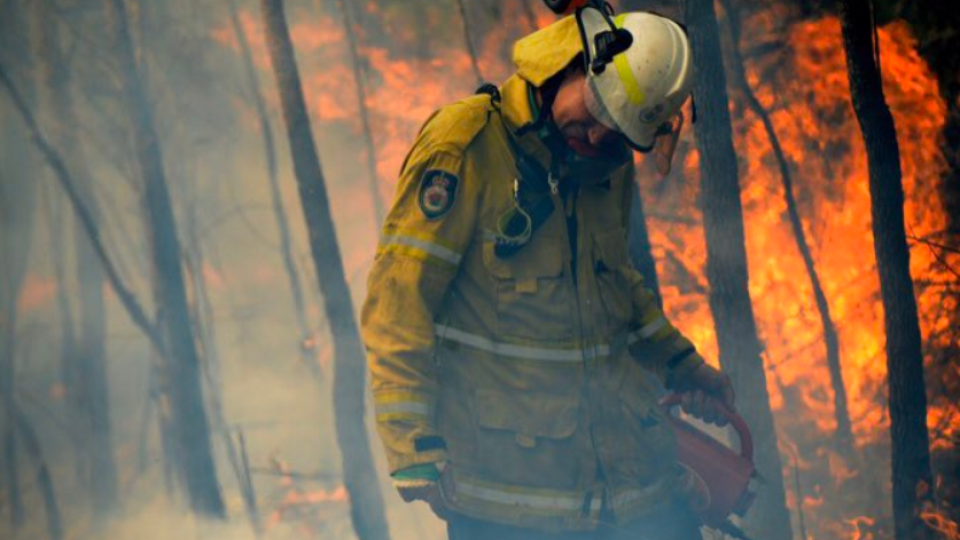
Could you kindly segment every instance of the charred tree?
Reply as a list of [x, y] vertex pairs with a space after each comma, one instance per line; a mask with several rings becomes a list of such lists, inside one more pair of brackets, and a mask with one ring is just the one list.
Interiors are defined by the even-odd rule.
[[695, 125], [697, 146], [700, 152], [701, 197], [707, 250], [706, 272], [710, 288], [708, 295], [718, 339], [720, 364], [729, 375], [736, 390], [741, 413], [753, 431], [758, 471], [768, 480], [759, 491], [756, 502], [747, 517], [747, 525], [752, 536], [769, 540], [786, 540], [792, 537], [790, 518], [786, 506], [782, 469], [759, 340], [748, 288], [749, 279], [745, 246], [744, 224], [736, 157], [734, 149], [717, 20], [712, 0], [685, 0], [684, 7], [697, 74], [693, 92], [700, 118]]
[[[74, 356], [77, 340], [74, 330], [73, 309], [70, 287], [66, 274], [69, 251], [65, 242], [68, 229], [64, 229], [63, 208], [56, 198], [59, 194], [50, 192], [45, 194], [44, 214], [48, 217], [49, 246], [52, 252], [53, 273], [56, 284], [56, 303], [60, 325], [59, 377], [58, 382], [64, 407], [64, 415], [68, 423], [75, 426], [82, 421], [78, 413], [80, 403], [78, 397], [79, 385], [77, 368]], [[75, 478], [78, 484], [85, 485], [89, 476], [87, 461], [89, 452], [82, 434], [77, 433], [72, 442], [76, 445], [76, 451], [73, 456]]]
[[892, 448], [893, 509], [897, 540], [928, 538], [932, 536], [920, 518], [921, 505], [930, 497], [932, 482], [923, 359], [917, 307], [909, 265], [910, 255], [905, 233], [904, 200], [899, 148], [893, 118], [884, 96], [879, 63], [879, 43], [876, 43], [870, 2], [866, 0], [840, 0], [840, 17], [853, 105], [860, 125], [867, 153], [872, 226], [884, 313]]
[[81, 228], [75, 226], [73, 236], [76, 249], [76, 263], [80, 314], [76, 358], [78, 366], [78, 399], [83, 420], [84, 435], [87, 439], [90, 491], [95, 519], [100, 521], [118, 506], [118, 478], [114, 454], [106, 352], [106, 330], [107, 326], [103, 271], [88, 237]]
[[319, 376], [319, 368], [313, 354], [314, 348], [309, 345], [313, 340], [306, 309], [306, 303], [296, 265], [291, 234], [278, 178], [277, 167], [276, 147], [268, 113], [252, 58], [252, 54], [247, 37], [240, 23], [237, 11], [236, 0], [230, 0], [229, 10], [232, 28], [239, 44], [244, 65], [244, 74], [247, 81], [263, 140], [273, 212], [278, 228], [283, 265], [287, 276], [300, 334], [300, 355], [314, 373]]
[[[0, 455], [2, 462], [6, 504], [11, 530], [16, 531], [24, 524], [25, 510], [20, 489], [19, 464], [15, 393], [16, 369], [16, 354], [17, 306], [26, 271], [34, 219], [35, 181], [16, 167], [0, 169]], [[0, 148], [0, 152], [12, 158], [11, 152], [23, 150], [15, 145], [3, 144]], [[5, 159], [4, 163], [16, 163], [18, 159]]]
[[458, 9], [463, 29], [463, 34], [465, 43], [465, 47], [469, 56], [471, 62], [471, 66], [478, 86], [484, 83], [483, 77], [479, 67], [478, 58], [473, 41], [471, 27], [467, 15], [465, 0], [457, 0]]
[[13, 412], [19, 433], [24, 447], [33, 460], [35, 465], [36, 479], [45, 508], [47, 525], [47, 530], [51, 540], [62, 540], [64, 534], [61, 514], [49, 468], [38, 437], [30, 421], [20, 408], [14, 403], [15, 410]]
[[155, 268], [154, 297], [158, 312], [157, 327], [164, 347], [170, 400], [183, 482], [187, 491], [190, 507], [199, 514], [220, 518], [224, 517], [225, 513], [211, 448], [209, 426], [204, 404], [199, 356], [189, 310], [181, 260], [182, 253], [166, 179], [160, 145], [154, 124], [152, 105], [148, 98], [139, 73], [124, 0], [104, 0], [113, 26], [116, 53], [126, 113], [131, 123], [136, 161], [144, 186], [143, 201], [149, 234], [152, 261]]
[[[83, 451], [78, 453], [85, 472], [83, 480], [89, 487], [95, 520], [101, 521], [117, 504], [117, 473], [114, 457], [106, 360], [106, 317], [103, 272], [89, 238], [81, 227], [72, 227], [75, 248], [79, 311], [79, 332], [72, 334], [73, 325], [65, 322], [66, 361], [70, 362], [71, 386], [68, 393], [76, 407], [75, 412], [80, 428]], [[52, 25], [42, 34], [44, 75], [49, 101], [48, 109], [57, 123], [54, 132], [57, 145], [67, 156], [78, 182], [78, 189], [87, 195], [84, 199], [94, 221], [99, 221], [99, 209], [92, 194], [93, 185], [82, 149], [77, 138], [78, 117], [70, 84], [71, 74], [65, 58], [58, 27]], [[51, 0], [38, 3], [43, 13], [53, 14], [56, 7]], [[64, 299], [61, 309], [69, 312], [69, 307]]]
[[336, 431], [341, 452], [344, 483], [350, 498], [351, 516], [354, 529], [360, 540], [389, 540], [389, 532], [365, 423], [365, 358], [333, 223], [324, 179], [311, 128], [282, 0], [259, 0], [286, 127], [313, 259], [332, 336], [335, 372], [333, 384]]
[[221, 393], [222, 383], [220, 354], [217, 343], [213, 312], [213, 307], [203, 269], [206, 265], [200, 227], [199, 198], [195, 192], [189, 199], [185, 213], [185, 245], [184, 264], [188, 271], [192, 317], [202, 345], [203, 371], [205, 377], [212, 428], [215, 434], [220, 440], [240, 488], [245, 511], [256, 538], [262, 537], [263, 529], [252, 484], [249, 480], [249, 475], [244, 472], [241, 459], [234, 444], [230, 428], [225, 415]]
[[336, 0], [342, 14], [344, 26], [357, 93], [358, 108], [364, 140], [367, 150], [366, 154], [369, 179], [369, 190], [371, 195], [376, 225], [380, 227], [385, 217], [385, 209], [380, 191], [376, 164], [377, 158], [370, 125], [369, 112], [366, 101], [367, 97], [367, 91], [361, 55], [350, 5], [344, 0]]
[[522, 11], [530, 32], [535, 32], [538, 28], [537, 18], [530, 0], [520, 0], [520, 6]]
[[[15, 122], [2, 122], [7, 119], [6, 109], [0, 108], [0, 165], [0, 274], [0, 468], [0, 487], [5, 491], [0, 512], [7, 512], [11, 531], [16, 534], [25, 523], [26, 509], [24, 505], [20, 474], [21, 455], [14, 411], [16, 406], [18, 305], [21, 292], [26, 276], [36, 210], [36, 171], [32, 169], [33, 163], [32, 156], [23, 143], [23, 138], [13, 126]], [[10, 31], [0, 35], [0, 45], [20, 57], [14, 68], [21, 76], [30, 90], [35, 91], [34, 76], [30, 67], [33, 60], [33, 52], [26, 37], [30, 31]], [[20, 2], [8, 2], [0, 7], [0, 20], [10, 21], [8, 28], [28, 28], [30, 23]]]
[[792, 231], [814, 294], [815, 303], [821, 320], [828, 369], [834, 396], [834, 414], [836, 422], [835, 443], [837, 448], [849, 461], [855, 457], [854, 442], [848, 408], [848, 403], [841, 365], [839, 338], [804, 229], [799, 213], [789, 164], [769, 114], [758, 99], [746, 77], [744, 60], [740, 50], [740, 26], [739, 13], [732, 0], [720, 0], [726, 13], [732, 44], [731, 50], [732, 58], [731, 67], [734, 86], [740, 90], [749, 108], [762, 122], [778, 165], [789, 219]]
[[628, 244], [631, 261], [644, 278], [645, 287], [655, 295], [658, 304], [662, 309], [662, 299], [656, 267], [651, 245], [639, 182], [639, 178], [635, 178], [633, 189], [633, 201], [629, 227]]
[[132, 291], [122, 280], [116, 267], [108, 256], [102, 241], [98, 224], [80, 194], [77, 184], [66, 167], [63, 159], [40, 130], [31, 112], [21, 94], [14, 85], [4, 66], [0, 63], [0, 82], [26, 126], [35, 145], [50, 168], [54, 171], [56, 180], [67, 195], [73, 210], [112, 288], [133, 322], [146, 336], [155, 350], [161, 354], [164, 350], [159, 335]]
[[678, 3], [673, 0], [622, 0], [620, 3], [620, 11], [624, 12], [633, 11], [652, 11], [673, 17], [679, 15]]
[[[58, 399], [63, 405], [62, 409], [67, 425], [76, 426], [82, 421], [78, 413], [80, 403], [76, 396], [79, 390], [77, 368], [74, 356], [77, 340], [75, 332], [73, 298], [67, 276], [67, 269], [70, 250], [65, 241], [71, 228], [64, 230], [64, 213], [57, 193], [44, 192], [44, 213], [46, 217], [54, 278], [56, 283], [56, 304], [59, 322], [59, 394]], [[48, 124], [53, 124], [56, 118], [54, 98], [55, 87], [64, 81], [58, 77], [62, 72], [54, 68], [53, 63], [56, 59], [51, 51], [57, 37], [55, 28], [52, 32], [45, 32], [36, 39], [34, 45], [39, 77], [41, 83], [35, 91], [39, 98], [37, 103], [38, 117], [48, 116]], [[86, 485], [88, 476], [87, 458], [89, 451], [86, 447], [86, 441], [78, 431], [71, 432], [71, 442], [77, 450], [72, 455], [75, 480], [78, 485]], [[31, 4], [33, 28], [41, 28], [47, 14], [47, 1], [38, 1]]]

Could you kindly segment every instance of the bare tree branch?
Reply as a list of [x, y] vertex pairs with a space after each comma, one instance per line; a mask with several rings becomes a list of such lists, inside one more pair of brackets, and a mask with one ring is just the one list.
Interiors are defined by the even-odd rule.
[[52, 169], [58, 182], [66, 193], [77, 216], [90, 239], [92, 246], [106, 273], [110, 284], [133, 321], [144, 333], [158, 352], [162, 353], [164, 348], [157, 331], [131, 290], [122, 280], [107, 253], [100, 237], [99, 230], [89, 210], [81, 198], [75, 183], [58, 152], [52, 146], [40, 130], [33, 115], [2, 64], [0, 64], [0, 82], [6, 90], [13, 104], [29, 130], [33, 141]]

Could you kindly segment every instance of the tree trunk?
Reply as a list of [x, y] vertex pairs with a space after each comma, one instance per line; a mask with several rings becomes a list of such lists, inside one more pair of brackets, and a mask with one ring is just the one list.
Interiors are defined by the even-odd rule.
[[695, 124], [697, 145], [700, 152], [701, 195], [707, 250], [707, 277], [710, 285], [709, 300], [718, 338], [720, 364], [730, 377], [738, 396], [739, 410], [753, 431], [757, 469], [767, 481], [760, 489], [746, 522], [750, 536], [767, 540], [785, 540], [792, 537], [790, 518], [786, 507], [782, 467], [770, 405], [761, 350], [748, 289], [748, 275], [743, 218], [736, 158], [734, 150], [717, 21], [712, 0], [686, 0], [684, 6], [697, 73], [694, 94], [700, 120]]
[[341, 452], [344, 483], [350, 497], [351, 516], [355, 532], [360, 540], [389, 540], [389, 533], [365, 423], [365, 359], [333, 224], [327, 192], [308, 117], [299, 74], [281, 0], [261, 0], [260, 4], [279, 93], [313, 258], [333, 341], [335, 373], [334, 390], [335, 426]]
[[61, 156], [50, 144], [39, 128], [29, 108], [10, 78], [4, 66], [0, 63], [0, 85], [4, 88], [27, 127], [33, 141], [48, 165], [54, 171], [56, 180], [67, 195], [73, 210], [112, 288], [133, 322], [147, 337], [156, 352], [162, 353], [164, 348], [158, 333], [129, 287], [122, 280], [116, 267], [108, 256], [102, 241], [98, 225], [86, 203], [81, 199], [78, 187], [65, 165]]
[[[90, 240], [81, 227], [71, 226], [76, 254], [77, 282], [80, 313], [78, 335], [67, 334], [63, 342], [69, 349], [66, 360], [71, 362], [72, 384], [76, 388], [68, 388], [68, 393], [74, 400], [82, 431], [84, 452], [79, 453], [80, 459], [86, 462], [84, 481], [88, 482], [95, 520], [102, 521], [117, 504], [117, 474], [114, 460], [110, 411], [109, 389], [105, 354], [106, 320], [103, 273]], [[99, 213], [86, 160], [76, 136], [79, 123], [70, 86], [71, 75], [65, 59], [57, 27], [51, 27], [43, 35], [49, 110], [57, 121], [56, 137], [57, 145], [67, 156], [79, 184], [78, 188], [87, 195], [84, 199], [94, 221], [99, 221]], [[51, 0], [42, 1], [43, 13], [52, 14], [56, 7]], [[61, 309], [69, 309], [65, 304]]]
[[531, 4], [531, 0], [520, 0], [520, 6], [528, 26], [531, 33], [538, 29], [537, 17]]
[[[16, 532], [24, 523], [24, 509], [20, 488], [16, 429], [15, 402], [17, 305], [26, 271], [34, 219], [35, 182], [21, 170], [12, 168], [0, 171], [0, 246], [0, 429], [0, 453], [2, 464], [11, 529]], [[4, 144], [0, 149], [3, 154], [19, 149], [15, 145], [11, 148]], [[5, 163], [17, 163], [21, 156], [16, 159], [5, 159]]]
[[[71, 425], [78, 425], [82, 420], [79, 414], [80, 403], [78, 398], [79, 384], [75, 355], [77, 340], [74, 329], [72, 300], [66, 275], [69, 251], [65, 242], [68, 230], [64, 228], [63, 209], [61, 202], [57, 198], [61, 194], [52, 192], [46, 192], [45, 214], [48, 218], [49, 245], [51, 250], [54, 279], [56, 284], [56, 302], [60, 322], [59, 383], [65, 420]], [[72, 457], [76, 482], [80, 485], [86, 485], [89, 477], [88, 457], [90, 453], [82, 433], [72, 441], [77, 447]]]
[[51, 540], [63, 540], [63, 529], [62, 518], [48, 465], [44, 456], [41, 445], [34, 429], [23, 411], [14, 403], [15, 408], [13, 412], [19, 433], [24, 447], [35, 463], [36, 471], [36, 480], [46, 512], [47, 530]]
[[472, 37], [471, 29], [467, 16], [465, 0], [457, 0], [460, 17], [463, 28], [463, 33], [466, 49], [470, 59], [473, 72], [478, 86], [484, 83], [483, 77], [479, 67], [477, 54], [475, 48]]
[[637, 11], [652, 11], [672, 17], [680, 17], [678, 3], [674, 0], [621, 0], [620, 5], [620, 12]]
[[350, 5], [344, 0], [336, 0], [342, 13], [345, 31], [357, 93], [358, 108], [364, 140], [367, 150], [367, 163], [369, 179], [369, 190], [371, 194], [375, 220], [377, 228], [381, 226], [385, 217], [385, 210], [379, 186], [376, 162], [376, 150], [373, 140], [369, 117], [369, 111], [366, 103], [367, 95], [366, 84], [358, 42], [354, 27], [355, 25]]
[[204, 248], [200, 233], [198, 203], [199, 197], [190, 196], [185, 213], [185, 230], [186, 246], [184, 260], [191, 292], [190, 297], [193, 301], [191, 305], [192, 319], [199, 335], [202, 346], [208, 403], [213, 431], [220, 440], [240, 488], [245, 510], [256, 538], [262, 537], [263, 531], [254, 493], [248, 477], [244, 472], [241, 459], [234, 445], [230, 428], [225, 415], [221, 395], [222, 381], [220, 356], [216, 338], [212, 303], [204, 276], [203, 269], [205, 265]]
[[297, 270], [288, 221], [282, 198], [277, 171], [277, 162], [274, 136], [254, 65], [248, 39], [238, 19], [236, 0], [230, 0], [229, 8], [232, 28], [237, 38], [243, 58], [245, 75], [263, 139], [273, 211], [279, 234], [282, 260], [289, 284], [300, 334], [299, 350], [302, 357], [315, 375], [319, 376], [319, 369], [315, 356], [315, 347], [310, 345], [313, 341], [313, 336], [306, 310], [306, 302]]
[[909, 267], [909, 253], [904, 226], [904, 199], [899, 149], [893, 118], [884, 98], [879, 64], [879, 44], [874, 42], [873, 14], [868, 0], [840, 0], [840, 15], [852, 100], [864, 140], [868, 162], [872, 226], [884, 313], [892, 445], [893, 509], [897, 540], [927, 538], [931, 536], [919, 516], [922, 503], [931, 497], [932, 487], [928, 432], [926, 422], [927, 411], [921, 338], [916, 302]]
[[746, 77], [745, 66], [740, 50], [740, 23], [738, 11], [731, 0], [720, 0], [726, 12], [732, 43], [732, 66], [734, 85], [741, 90], [750, 110], [759, 117], [765, 129], [779, 168], [789, 219], [796, 243], [813, 290], [815, 301], [821, 320], [828, 369], [834, 394], [834, 414], [837, 424], [833, 443], [841, 454], [850, 462], [855, 458], [854, 442], [848, 408], [848, 404], [841, 363], [839, 338], [803, 227], [793, 189], [793, 182], [786, 156], [769, 115], [757, 98]]
[[85, 435], [88, 439], [90, 487], [95, 519], [102, 520], [118, 505], [118, 481], [112, 433], [110, 392], [106, 358], [106, 331], [107, 327], [103, 272], [88, 236], [79, 228], [74, 229], [74, 240], [76, 248], [78, 289], [80, 308], [80, 333], [77, 347], [76, 360], [78, 364], [81, 411], [85, 420]]
[[143, 201], [147, 218], [153, 262], [155, 267], [154, 296], [159, 315], [158, 327], [164, 347], [167, 352], [165, 356], [176, 439], [182, 467], [182, 479], [185, 483], [191, 508], [199, 514], [222, 518], [225, 514], [211, 449], [208, 421], [204, 405], [199, 356], [190, 317], [181, 262], [181, 249], [164, 171], [160, 144], [155, 130], [152, 107], [139, 75], [124, 0], [104, 0], [114, 28], [115, 46], [127, 114], [131, 122], [137, 163], [144, 185]]
[[662, 299], [655, 262], [652, 251], [639, 181], [639, 175], [634, 179], [633, 192], [633, 201], [628, 234], [629, 251], [631, 260], [636, 269], [640, 272], [644, 279], [645, 287], [653, 293], [658, 305], [662, 310]]

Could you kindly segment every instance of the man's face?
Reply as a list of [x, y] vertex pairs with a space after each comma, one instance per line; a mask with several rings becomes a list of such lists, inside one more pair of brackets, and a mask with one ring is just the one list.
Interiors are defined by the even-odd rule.
[[567, 144], [571, 149], [582, 156], [595, 158], [610, 152], [612, 145], [618, 142], [619, 134], [596, 120], [588, 111], [585, 100], [585, 75], [582, 70], [571, 69], [566, 72], [552, 106], [552, 115], [555, 124], [564, 137]]

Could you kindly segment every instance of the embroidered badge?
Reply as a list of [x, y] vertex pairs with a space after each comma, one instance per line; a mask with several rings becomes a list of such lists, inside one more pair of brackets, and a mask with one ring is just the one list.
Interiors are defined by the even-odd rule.
[[425, 216], [429, 219], [439, 218], [448, 212], [454, 204], [459, 180], [457, 176], [446, 171], [432, 169], [425, 172], [422, 177], [419, 193], [419, 204]]

